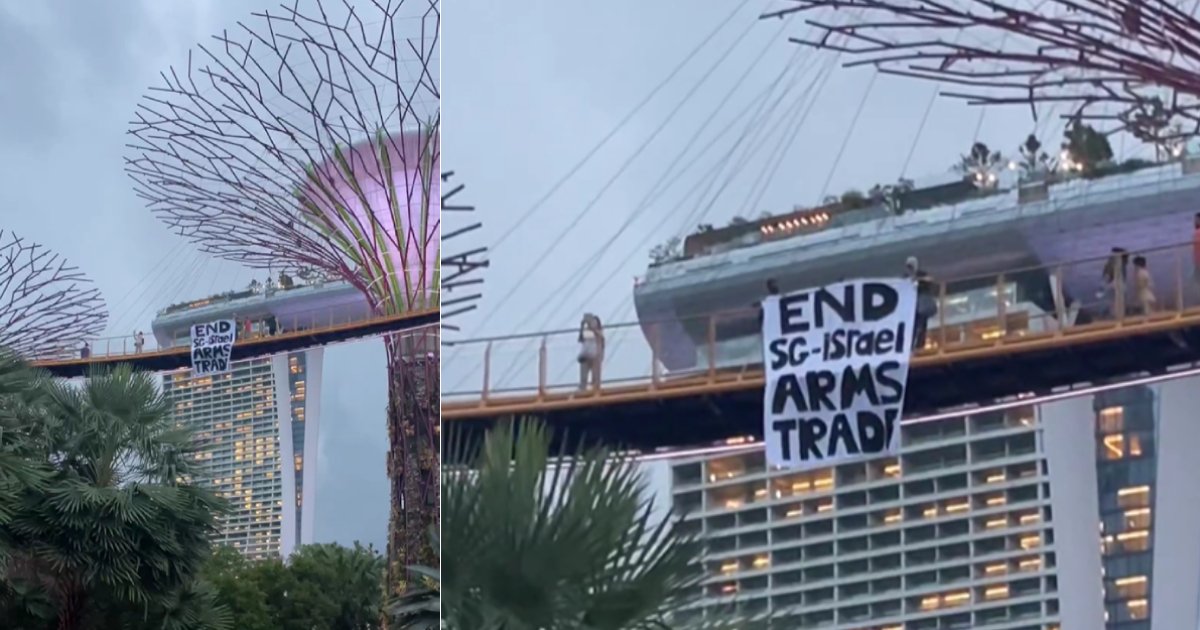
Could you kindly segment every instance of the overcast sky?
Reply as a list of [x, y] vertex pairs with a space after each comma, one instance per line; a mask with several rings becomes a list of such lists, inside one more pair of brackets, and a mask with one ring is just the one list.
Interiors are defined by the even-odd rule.
[[[111, 314], [109, 335], [130, 335], [136, 329], [148, 329], [156, 310], [169, 304], [244, 286], [252, 276], [246, 270], [196, 254], [195, 248], [172, 234], [136, 199], [122, 170], [126, 129], [137, 101], [169, 66], [185, 64], [188, 48], [272, 3], [226, 0], [78, 2], [71, 0], [0, 0], [0, 229], [12, 230], [61, 254], [88, 273], [106, 296]], [[378, 340], [330, 348], [326, 353], [315, 532], [317, 542], [371, 542], [381, 549], [386, 537], [388, 494], [385, 467], [386, 441], [386, 381], [382, 345]]]
[[[477, 312], [462, 319], [463, 339], [577, 327], [581, 312], [592, 311], [604, 317], [611, 342], [645, 350], [639, 328], [613, 331], [613, 323], [635, 320], [632, 298], [634, 278], [646, 272], [649, 249], [673, 236], [686, 237], [700, 222], [722, 226], [737, 214], [751, 218], [817, 204], [824, 196], [905, 178], [941, 179], [977, 139], [1013, 157], [1028, 133], [1036, 132], [1052, 155], [1061, 144], [1061, 111], [1044, 110], [1037, 125], [1027, 108], [982, 109], [937, 96], [938, 85], [876, 75], [870, 68], [843, 69], [835, 55], [791, 45], [786, 38], [808, 34], [800, 19], [758, 21], [770, 2], [612, 0], [604, 3], [540, 2], [499, 3], [486, 0], [457, 0], [445, 8], [443, 46], [443, 161], [468, 188], [462, 196], [475, 204], [486, 227], [479, 241], [492, 246], [484, 298]], [[496, 341], [491, 350], [492, 390], [536, 384], [538, 340]], [[448, 351], [443, 360], [443, 392], [480, 389], [484, 346], [467, 344]], [[575, 337], [567, 334], [549, 341], [550, 380], [561, 384], [574, 378]], [[669, 485], [664, 461], [650, 467], [658, 491]], [[1118, 136], [1112, 145], [1120, 158], [1134, 154], [1134, 143]], [[624, 368], [609, 352], [605, 374]], [[589, 157], [609, 133], [612, 137]]]
[[[722, 225], [737, 214], [781, 213], [851, 188], [943, 173], [978, 138], [1010, 154], [1035, 126], [1024, 108], [984, 111], [934, 96], [936, 85], [877, 76], [869, 69], [843, 70], [828, 53], [796, 49], [785, 37], [804, 33], [801, 22], [757, 21], [766, 4], [711, 0], [613, 0], [605, 3], [454, 1], [443, 9], [443, 165], [468, 187], [459, 199], [477, 206], [485, 227], [474, 242], [492, 246], [484, 300], [476, 313], [460, 318], [463, 338], [574, 326], [583, 310], [597, 312], [609, 323], [633, 319], [632, 281], [646, 269], [649, 248], [702, 222]], [[234, 265], [210, 260], [167, 231], [134, 197], [122, 170], [124, 135], [136, 101], [166, 67], [184, 62], [189, 47], [242, 18], [261, 3], [227, 0], [88, 2], [0, 0], [0, 226], [47, 245], [85, 269], [109, 298], [113, 335], [148, 327], [157, 307], [242, 285], [251, 277]], [[332, 348], [326, 355], [316, 538], [322, 541], [383, 543], [387, 516], [383, 353], [377, 342]], [[481, 354], [477, 345], [448, 353], [443, 388], [478, 388], [461, 380], [478, 368]], [[523, 374], [534, 374], [535, 345], [504, 344], [495, 355], [519, 360]], [[582, 160], [582, 164], [541, 207], [532, 207]], [[1058, 146], [1058, 122], [1041, 136], [1047, 147]], [[570, 341], [555, 348], [568, 367], [575, 349]], [[657, 88], [654, 99], [622, 125], [621, 121]], [[613, 130], [613, 137], [593, 157], [582, 159]], [[670, 80], [663, 82], [699, 46], [699, 53]], [[448, 244], [446, 253], [476, 243]]]
[[[1012, 156], [1027, 134], [1037, 130], [1046, 148], [1055, 153], [1061, 141], [1061, 111], [1046, 112], [1036, 126], [1027, 108], [982, 109], [934, 95], [939, 85], [879, 75], [871, 68], [844, 69], [834, 54], [790, 45], [786, 37], [809, 34], [801, 20], [756, 19], [772, 3], [705, 0], [495, 3], [484, 0], [458, 0], [445, 8], [443, 48], [444, 163], [469, 187], [463, 195], [478, 206], [492, 250], [484, 299], [478, 312], [463, 319], [466, 338], [575, 327], [583, 311], [601, 314], [607, 326], [635, 319], [632, 301], [633, 278], [646, 272], [649, 249], [673, 236], [685, 236], [701, 222], [722, 226], [737, 214], [751, 218], [818, 203], [823, 196], [895, 181], [902, 175], [919, 181], [943, 176], [977, 138]], [[492, 347], [492, 388], [536, 382], [537, 341], [505, 341]], [[447, 354], [443, 391], [480, 389], [483, 345], [467, 345]], [[550, 342], [550, 379], [573, 379], [574, 337], [568, 334]], [[646, 345], [637, 328], [609, 334], [634, 344]], [[663, 83], [697, 46], [700, 51], [673, 78]], [[658, 88], [649, 104], [623, 124], [623, 119]], [[593, 157], [583, 159], [615, 128], [614, 136]], [[565, 177], [569, 177], [544, 204], [534, 206]], [[1119, 139], [1113, 142], [1118, 154], [1132, 150]]]

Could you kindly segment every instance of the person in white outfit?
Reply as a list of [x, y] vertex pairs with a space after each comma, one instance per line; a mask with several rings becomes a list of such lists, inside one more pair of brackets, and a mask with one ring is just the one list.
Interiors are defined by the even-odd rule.
[[1148, 315], [1156, 311], [1157, 301], [1152, 277], [1148, 269], [1146, 257], [1137, 256], [1133, 258], [1134, 274], [1134, 286], [1138, 308], [1141, 315]]
[[599, 387], [601, 375], [601, 367], [603, 362], [605, 341], [600, 317], [587, 312], [582, 318], [578, 337], [580, 345], [578, 360], [580, 365], [580, 390], [586, 390], [589, 386], [589, 382], [592, 387]]

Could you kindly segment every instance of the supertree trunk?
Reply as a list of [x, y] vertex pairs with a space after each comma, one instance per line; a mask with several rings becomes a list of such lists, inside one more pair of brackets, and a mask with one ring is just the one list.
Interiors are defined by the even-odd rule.
[[440, 421], [439, 340], [436, 329], [392, 336], [386, 340], [389, 379], [388, 420], [389, 447], [387, 468], [390, 481], [391, 501], [387, 550], [387, 587], [389, 599], [409, 591], [410, 565], [437, 566], [437, 554], [432, 548], [431, 532], [438, 522]]

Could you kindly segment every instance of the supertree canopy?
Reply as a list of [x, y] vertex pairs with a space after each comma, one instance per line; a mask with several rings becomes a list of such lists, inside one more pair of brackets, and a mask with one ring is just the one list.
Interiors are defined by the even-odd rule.
[[[881, 72], [938, 81], [958, 88], [945, 93], [975, 104], [1027, 104], [1036, 111], [1036, 104], [1063, 103], [1074, 107], [1069, 117], [1111, 118], [1128, 125], [1131, 118], [1145, 118], [1147, 108], [1184, 121], [1194, 129], [1200, 118], [1200, 24], [1185, 3], [1133, 0], [787, 0], [791, 6], [768, 14], [769, 18], [805, 11], [818, 36], [791, 40], [795, 43], [833, 50], [855, 57], [847, 65], [875, 65]], [[835, 10], [849, 16], [836, 25], [827, 20]]]
[[[436, 298], [430, 291], [438, 286], [439, 239], [441, 220], [438, 168], [437, 134], [416, 132], [386, 135], [381, 130], [376, 137], [346, 150], [335, 147], [332, 160], [310, 170], [302, 188], [296, 194], [303, 215], [309, 224], [325, 228], [323, 234], [335, 244], [356, 272], [346, 276], [376, 301], [376, 308], [382, 311], [437, 305]], [[427, 163], [414, 162], [410, 156], [423, 157]]]
[[0, 349], [8, 350], [28, 359], [57, 356], [100, 334], [104, 330], [108, 316], [100, 293], [76, 267], [70, 266], [58, 255], [38, 244], [29, 242], [14, 234], [0, 230]]
[[[357, 3], [308, 0], [260, 14], [190, 53], [186, 68], [169, 70], [138, 104], [125, 168], [152, 211], [206, 252], [255, 267], [316, 269], [356, 285], [381, 315], [441, 306], [439, 295], [440, 178], [438, 52], [440, 17], [438, 0], [373, 0]], [[388, 546], [389, 589], [396, 594], [407, 589], [410, 564], [436, 565], [428, 534], [437, 517], [439, 447], [438, 330], [427, 329], [385, 337], [389, 370], [388, 426], [390, 443], [388, 470], [392, 485], [392, 512]]]

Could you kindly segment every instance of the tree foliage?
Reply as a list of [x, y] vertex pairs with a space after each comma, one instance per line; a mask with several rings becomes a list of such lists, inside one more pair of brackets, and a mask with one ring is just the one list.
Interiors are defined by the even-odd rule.
[[446, 462], [473, 461], [472, 470], [443, 468], [442, 542], [454, 552], [443, 557], [443, 621], [449, 629], [491, 630], [560, 629], [617, 630], [663, 627], [673, 613], [700, 595], [701, 569], [693, 562], [700, 550], [696, 541], [678, 531], [675, 520], [658, 514], [635, 461], [594, 450], [556, 462], [549, 457], [551, 438], [545, 426], [524, 421], [516, 432], [510, 424], [492, 430], [482, 444], [470, 444], [448, 435]]
[[1114, 155], [1107, 136], [1089, 125], [1082, 123], [1079, 119], [1075, 119], [1067, 127], [1064, 132], [1063, 149], [1066, 153], [1073, 170], [1081, 171], [1086, 175], [1092, 173], [1112, 160]]
[[0, 569], [0, 617], [30, 628], [142, 627], [148, 618], [158, 620], [154, 627], [184, 630], [225, 627], [223, 613], [195, 578], [208, 553], [216, 516], [225, 505], [208, 491], [189, 483], [189, 435], [172, 424], [168, 407], [150, 376], [124, 368], [93, 376], [81, 387], [50, 379], [8, 354], [0, 355], [0, 551], [5, 562]]
[[335, 630], [367, 630], [380, 627], [384, 560], [374, 548], [356, 543], [351, 547], [329, 544], [306, 545], [297, 549], [286, 563], [278, 559], [250, 562], [232, 549], [220, 548], [213, 553], [203, 571], [205, 582], [212, 585], [219, 601], [229, 609], [236, 628], [240, 630], [308, 630], [312, 628]]

